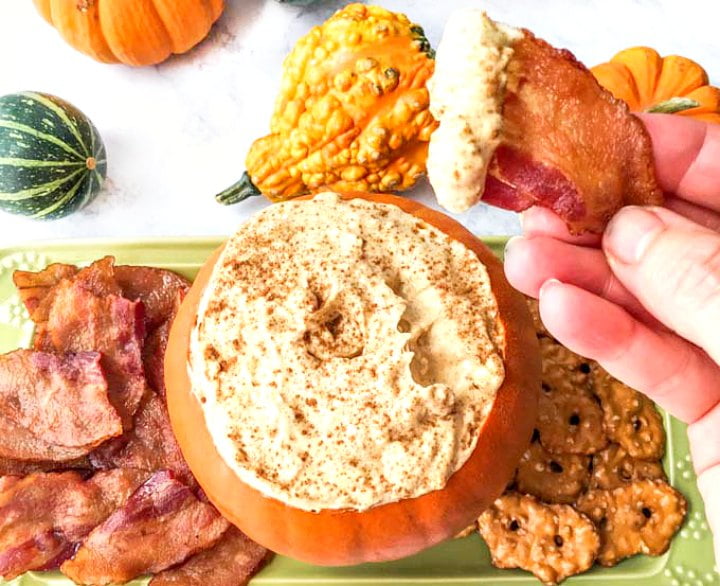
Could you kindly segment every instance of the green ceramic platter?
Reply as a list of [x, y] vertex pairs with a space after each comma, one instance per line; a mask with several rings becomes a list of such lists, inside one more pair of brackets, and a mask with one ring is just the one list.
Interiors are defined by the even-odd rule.
[[[309, 584], [345, 586], [365, 584], [414, 584], [427, 586], [454, 585], [536, 585], [540, 583], [529, 574], [518, 570], [499, 570], [492, 567], [487, 549], [477, 535], [447, 542], [415, 556], [395, 562], [342, 568], [324, 568], [307, 565], [279, 556], [253, 580], [252, 585], [280, 585]], [[14, 269], [38, 270], [53, 262], [86, 264], [105, 255], [114, 255], [119, 263], [165, 267], [192, 278], [205, 259], [222, 241], [216, 238], [184, 239], [110, 240], [48, 242], [16, 248], [0, 249], [0, 353], [30, 344], [33, 332], [32, 326], [14, 290], [11, 278]], [[670, 482], [688, 498], [690, 505], [686, 523], [674, 540], [669, 552], [659, 557], [636, 556], [611, 569], [595, 568], [583, 575], [567, 580], [566, 585], [587, 584], [617, 586], [705, 586], [720, 585], [720, 575], [715, 572], [711, 537], [693, 472], [684, 425], [665, 414], [665, 422], [668, 433], [667, 452], [664, 463]], [[70, 584], [58, 573], [29, 573], [12, 582], [14, 586], [32, 586]], [[506, 238], [487, 238], [486, 242], [500, 255]], [[137, 580], [134, 585], [145, 584]]]

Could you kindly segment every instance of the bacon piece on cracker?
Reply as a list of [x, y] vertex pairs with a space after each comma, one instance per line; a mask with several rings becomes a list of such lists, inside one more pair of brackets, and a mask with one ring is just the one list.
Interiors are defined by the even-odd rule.
[[101, 355], [96, 352], [84, 352], [62, 356], [28, 350], [19, 350], [0, 356], [0, 425], [3, 431], [0, 435], [0, 458], [28, 461], [53, 461], [62, 462], [79, 458], [89, 453], [101, 443], [122, 433], [122, 421], [108, 399], [108, 383], [101, 365]]
[[212, 506], [198, 500], [189, 488], [174, 478], [172, 473], [164, 471], [155, 474], [130, 497], [125, 505], [117, 510], [89, 534], [73, 558], [61, 565], [61, 571], [78, 584], [102, 585], [126, 582], [138, 576], [149, 573], [156, 573], [183, 562], [191, 556], [213, 546], [230, 526]]

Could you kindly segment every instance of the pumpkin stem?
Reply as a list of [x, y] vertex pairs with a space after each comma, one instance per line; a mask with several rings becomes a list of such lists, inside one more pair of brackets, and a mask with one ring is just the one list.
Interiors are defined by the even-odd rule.
[[250, 178], [249, 174], [245, 172], [239, 181], [215, 196], [216, 201], [224, 205], [233, 205], [242, 201], [250, 197], [261, 195], [261, 191], [255, 186]]
[[97, 163], [95, 158], [93, 157], [88, 157], [86, 160], [86, 165], [88, 169], [92, 171], [96, 169]]
[[649, 113], [666, 113], [671, 114], [679, 112], [700, 106], [700, 103], [689, 98], [679, 97], [675, 97], [658, 103], [644, 110]]

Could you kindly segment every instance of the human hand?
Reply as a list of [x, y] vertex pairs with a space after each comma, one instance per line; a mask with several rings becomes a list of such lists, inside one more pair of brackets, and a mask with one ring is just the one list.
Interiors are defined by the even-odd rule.
[[580, 354], [598, 361], [609, 373], [649, 396], [665, 409], [688, 424], [688, 432], [698, 484], [705, 501], [708, 520], [714, 532], [716, 563], [720, 564], [720, 350], [720, 127], [676, 116], [644, 114], [643, 119], [652, 137], [659, 182], [668, 195], [665, 208], [631, 206], [618, 211], [602, 236], [571, 236], [560, 218], [544, 208], [532, 208], [523, 214], [523, 235], [508, 242], [505, 265], [507, 277], [517, 289], [540, 300], [540, 313], [545, 326], [559, 341]]

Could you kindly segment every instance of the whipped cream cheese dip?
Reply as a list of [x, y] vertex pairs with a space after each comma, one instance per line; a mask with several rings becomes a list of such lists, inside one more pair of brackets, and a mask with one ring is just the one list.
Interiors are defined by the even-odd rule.
[[311, 511], [346, 508], [358, 510], [443, 489], [449, 477], [467, 461], [504, 378], [502, 331], [486, 268], [469, 249], [423, 221], [393, 206], [359, 199], [347, 200], [328, 192], [308, 201], [294, 201], [273, 205], [246, 222], [227, 243], [201, 299], [196, 326], [191, 335], [189, 367], [193, 390], [203, 409], [209, 431], [221, 456], [246, 484], [293, 507]]
[[484, 190], [488, 168], [502, 135], [502, 110], [507, 80], [506, 70], [513, 53], [512, 44], [523, 36], [523, 31], [492, 21], [481, 9], [466, 8], [454, 12], [449, 19], [437, 50], [434, 74], [428, 82], [431, 112], [440, 124], [430, 138], [427, 164], [428, 176], [440, 205], [452, 212], [464, 212], [480, 201]]

